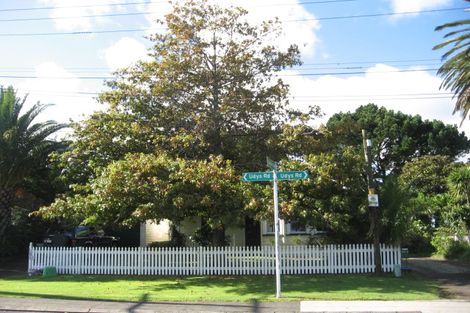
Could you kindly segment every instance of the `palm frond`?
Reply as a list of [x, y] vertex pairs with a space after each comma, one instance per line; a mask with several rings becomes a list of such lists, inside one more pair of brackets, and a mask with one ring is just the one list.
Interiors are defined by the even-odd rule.
[[470, 19], [465, 19], [467, 20], [461, 20], [444, 24], [436, 27], [435, 30], [435, 31], [439, 31], [443, 30], [447, 28], [450, 28], [465, 25], [470, 24]]
[[0, 188], [13, 187], [22, 181], [38, 164], [41, 160], [45, 160], [50, 153], [61, 147], [61, 143], [50, 140], [49, 137], [67, 125], [49, 121], [38, 123], [33, 123], [37, 116], [50, 106], [38, 103], [34, 105], [22, 115], [20, 114], [27, 97], [21, 99], [16, 97], [15, 92], [12, 87], [8, 87], [6, 90], [0, 89]]
[[451, 31], [443, 36], [449, 39], [433, 47], [433, 50], [436, 50], [449, 47], [447, 51], [442, 55], [442, 60], [445, 61], [436, 73], [443, 78], [441, 88], [447, 89], [451, 91], [457, 99], [454, 107], [453, 114], [460, 112], [462, 118], [461, 125], [467, 117], [470, 109], [470, 27], [465, 27], [470, 24], [470, 19], [466, 19], [450, 23], [444, 24], [435, 28], [437, 32], [449, 28], [460, 27], [464, 28]]

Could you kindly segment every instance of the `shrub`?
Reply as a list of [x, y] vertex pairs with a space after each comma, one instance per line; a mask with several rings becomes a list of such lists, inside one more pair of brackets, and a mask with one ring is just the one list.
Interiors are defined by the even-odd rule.
[[432, 246], [435, 248], [437, 254], [440, 255], [446, 255], [447, 252], [454, 241], [453, 236], [452, 236], [444, 229], [438, 229], [435, 234], [431, 241]]
[[432, 243], [431, 242], [431, 238], [429, 238], [420, 234], [415, 234], [417, 235], [412, 235], [407, 238], [402, 242], [402, 246], [410, 248], [409, 249], [410, 253], [417, 254], [431, 254], [436, 250]]
[[[460, 259], [463, 257], [470, 255], [470, 244], [463, 240], [455, 240], [455, 233], [459, 239], [463, 232], [461, 231], [459, 232], [454, 229], [449, 228], [445, 227], [439, 227], [436, 231], [432, 240], [432, 244], [436, 250], [437, 254], [441, 255], [449, 259]], [[461, 228], [458, 229], [461, 230]]]
[[466, 262], [470, 262], [470, 248], [466, 250], [459, 258], [459, 260]]
[[444, 254], [445, 258], [450, 259], [458, 259], [462, 257], [466, 254], [470, 253], [470, 244], [465, 241], [455, 241], [451, 242], [447, 250]]

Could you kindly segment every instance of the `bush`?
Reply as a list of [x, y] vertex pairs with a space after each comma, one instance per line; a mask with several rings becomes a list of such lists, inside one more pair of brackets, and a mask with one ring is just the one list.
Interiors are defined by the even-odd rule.
[[466, 262], [470, 262], [470, 248], [466, 250], [459, 258], [459, 260]]
[[431, 242], [431, 243], [435, 249], [437, 254], [440, 255], [446, 255], [446, 254], [454, 240], [451, 236], [445, 235], [438, 235], [434, 236]]
[[432, 254], [436, 250], [434, 246], [431, 243], [431, 239], [426, 236], [422, 236], [418, 234], [414, 235], [416, 236], [411, 236], [402, 242], [402, 246], [410, 248], [409, 249], [410, 253], [415, 254], [423, 255], [428, 255]]
[[432, 240], [432, 244], [436, 250], [437, 254], [449, 259], [456, 259], [469, 258], [470, 254], [470, 244], [463, 240], [455, 240], [454, 238], [455, 231], [449, 228], [441, 227], [436, 230], [436, 231], [434, 236]]
[[451, 242], [447, 250], [444, 254], [444, 257], [448, 259], [459, 259], [465, 255], [466, 254], [468, 255], [470, 252], [470, 244], [465, 241], [454, 241], [452, 242]]

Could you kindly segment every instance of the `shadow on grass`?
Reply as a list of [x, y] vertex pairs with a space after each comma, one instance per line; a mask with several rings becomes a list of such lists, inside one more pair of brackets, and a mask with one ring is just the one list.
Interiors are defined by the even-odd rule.
[[[389, 275], [381, 277], [370, 275], [354, 275], [334, 276], [330, 275], [316, 276], [282, 276], [282, 291], [284, 299], [297, 300], [303, 299], [360, 300], [364, 299], [375, 300], [412, 299], [426, 299], [446, 296], [435, 280], [426, 279], [414, 274], [404, 278], [395, 278]], [[239, 296], [252, 296], [253, 298], [274, 300], [275, 288], [275, 278], [270, 276], [250, 276], [246, 277], [238, 277], [212, 278], [196, 277], [192, 279], [183, 279], [171, 284], [161, 284], [153, 286], [149, 286], [153, 292], [157, 293], [172, 290], [188, 290], [195, 287], [221, 289], [224, 293]]]

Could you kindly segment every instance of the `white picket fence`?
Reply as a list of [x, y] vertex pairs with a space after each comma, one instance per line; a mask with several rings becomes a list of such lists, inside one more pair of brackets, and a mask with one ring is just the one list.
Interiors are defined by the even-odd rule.
[[[173, 275], [177, 276], [190, 275], [274, 275], [275, 250], [273, 246], [247, 247], [205, 247], [159, 248], [99, 247], [34, 247], [31, 243], [29, 251], [29, 260], [28, 269], [30, 273], [42, 269], [47, 266], [54, 266], [59, 274], [92, 274], [115, 275]], [[299, 246], [281, 246], [281, 268], [282, 274], [333, 274], [364, 273], [373, 272], [375, 268], [373, 253], [373, 246], [369, 244], [349, 245]], [[385, 272], [392, 272], [395, 265], [400, 265], [401, 255], [400, 247], [396, 246], [381, 245], [382, 266]]]

